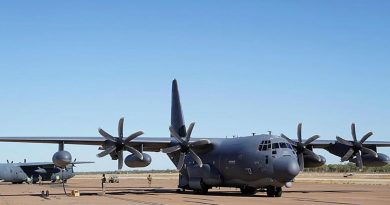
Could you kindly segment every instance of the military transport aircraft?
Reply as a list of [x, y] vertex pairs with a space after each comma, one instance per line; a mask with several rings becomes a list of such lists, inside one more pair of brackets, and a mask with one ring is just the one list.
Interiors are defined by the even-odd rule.
[[[102, 157], [109, 155], [114, 160], [118, 160], [118, 169], [122, 168], [123, 162], [129, 167], [147, 167], [151, 162], [151, 157], [144, 152], [162, 152], [167, 154], [180, 172], [178, 187], [183, 191], [187, 189], [203, 194], [207, 193], [211, 187], [238, 187], [243, 194], [250, 195], [261, 189], [266, 191], [268, 197], [281, 197], [283, 186], [290, 187], [293, 180], [304, 167], [316, 167], [325, 164], [325, 158], [313, 152], [313, 148], [322, 148], [337, 156], [341, 157], [342, 161], [350, 161], [356, 163], [360, 169], [364, 166], [383, 166], [390, 162], [389, 156], [377, 152], [377, 147], [390, 147], [390, 142], [376, 141], [365, 141], [373, 134], [369, 132], [358, 141], [354, 123], [351, 128], [353, 141], [349, 141], [339, 137], [334, 140], [318, 140], [318, 134], [303, 141], [301, 131], [303, 125], [298, 124], [297, 140], [292, 140], [284, 135], [279, 136], [268, 134], [231, 138], [202, 138], [192, 139], [191, 135], [195, 124], [191, 123], [186, 130], [183, 116], [177, 82], [175, 79], [172, 84], [172, 95], [170, 137], [162, 138], [136, 138], [143, 134], [141, 130], [132, 134], [128, 138], [123, 138], [123, 118], [119, 119], [118, 137], [113, 136], [99, 128], [99, 133], [104, 137], [1, 137], [0, 141], [7, 142], [52, 143], [58, 143], [62, 149], [53, 160], [54, 164], [60, 164], [64, 165], [71, 162], [71, 154], [63, 150], [64, 144], [96, 145], [103, 151], [96, 155]], [[131, 152], [124, 160], [124, 151]]]
[[73, 169], [75, 164], [94, 163], [92, 162], [78, 162], [74, 161], [69, 164], [63, 169], [57, 166], [52, 162], [28, 162], [24, 161], [23, 163], [9, 163], [7, 160], [7, 163], [0, 163], [0, 181], [7, 182], [11, 182], [14, 184], [20, 184], [24, 182], [29, 183], [35, 183], [39, 181], [39, 175], [43, 181], [50, 181], [54, 182], [58, 180], [62, 180], [65, 182], [69, 179], [75, 176]]

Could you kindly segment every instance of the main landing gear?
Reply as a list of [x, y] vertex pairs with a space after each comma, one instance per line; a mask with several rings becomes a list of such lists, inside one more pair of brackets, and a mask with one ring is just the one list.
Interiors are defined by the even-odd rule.
[[241, 193], [244, 195], [255, 195], [257, 191], [257, 189], [253, 187], [246, 186], [241, 188], [240, 189]]
[[267, 197], [281, 197], [282, 195], [282, 189], [281, 187], [277, 187], [269, 186], [271, 187], [267, 187]]
[[201, 185], [200, 189], [194, 189], [194, 193], [197, 194], [199, 194], [204, 195], [208, 193], [209, 187], [206, 185], [201, 181], [200, 184]]

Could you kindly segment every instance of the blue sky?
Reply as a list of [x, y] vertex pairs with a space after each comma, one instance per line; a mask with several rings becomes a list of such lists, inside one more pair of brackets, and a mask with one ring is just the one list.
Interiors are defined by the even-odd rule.
[[[323, 139], [335, 139], [336, 134], [350, 139], [350, 122], [356, 122], [359, 136], [371, 130], [375, 134], [370, 140], [389, 140], [390, 96], [390, 18], [388, 14], [390, 1], [345, 1], [122, 1], [68, 1], [64, 2], [42, 1], [10, 1], [0, 3], [0, 136], [99, 136], [96, 128], [101, 127], [112, 133], [116, 133], [117, 120], [124, 115], [126, 134], [142, 129], [147, 137], [169, 137], [168, 128], [170, 121], [170, 88], [172, 79], [178, 78], [186, 122], [197, 122], [193, 135], [197, 137], [222, 137], [236, 135], [247, 135], [253, 132], [265, 133], [269, 130], [295, 137], [297, 123], [304, 122], [304, 136], [320, 134]], [[0, 143], [1, 150], [0, 161], [22, 161], [25, 157], [30, 161], [50, 161], [53, 153], [57, 150], [57, 145], [44, 145], [13, 143]], [[117, 163], [108, 158], [96, 159], [97, 147], [67, 145], [67, 149], [79, 160], [95, 160], [95, 164], [76, 167], [78, 171], [97, 170], [114, 170]], [[152, 155], [154, 161], [148, 169], [174, 168], [165, 155], [159, 153]], [[339, 159], [319, 150], [332, 163], [337, 163]], [[390, 155], [390, 149], [379, 149], [384, 153]]]

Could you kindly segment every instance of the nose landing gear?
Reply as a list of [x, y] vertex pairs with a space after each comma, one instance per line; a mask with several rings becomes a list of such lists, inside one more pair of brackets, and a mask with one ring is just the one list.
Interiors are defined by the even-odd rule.
[[267, 187], [267, 197], [281, 197], [282, 195], [282, 189], [283, 188], [279, 187], [269, 186], [271, 187]]

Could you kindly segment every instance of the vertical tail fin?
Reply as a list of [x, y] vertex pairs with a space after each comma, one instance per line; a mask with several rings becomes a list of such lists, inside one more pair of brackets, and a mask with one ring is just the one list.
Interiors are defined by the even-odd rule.
[[182, 111], [180, 99], [180, 96], [178, 88], [177, 80], [175, 78], [172, 83], [172, 90], [171, 119], [171, 125], [180, 136], [182, 137], [186, 136], [186, 130], [183, 113]]
[[[174, 129], [179, 135], [179, 136], [184, 137], [186, 136], [186, 130], [183, 113], [182, 111], [179, 92], [178, 88], [177, 81], [175, 78], [172, 83], [172, 92], [171, 113], [171, 125]], [[179, 183], [178, 187], [185, 188], [189, 186], [189, 181], [187, 172], [185, 168], [180, 171], [183, 174], [180, 174], [179, 179]], [[179, 161], [180, 153], [176, 152], [177, 153], [169, 153], [168, 155], [174, 164], [177, 166]], [[171, 135], [171, 139], [173, 140], [173, 138]]]

